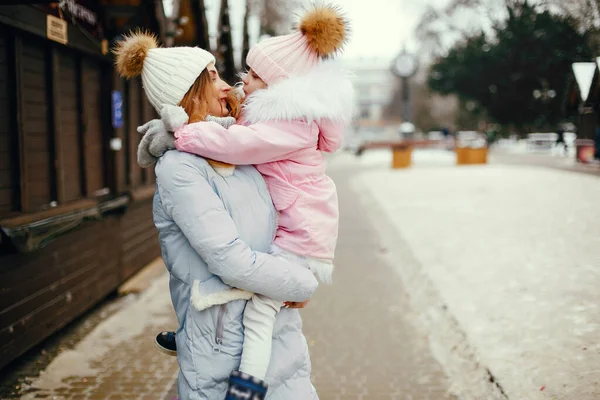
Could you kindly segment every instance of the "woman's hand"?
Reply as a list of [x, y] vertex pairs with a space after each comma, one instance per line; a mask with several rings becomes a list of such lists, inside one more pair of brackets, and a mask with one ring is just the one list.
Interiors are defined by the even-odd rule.
[[286, 308], [299, 309], [303, 308], [308, 304], [310, 300], [308, 300], [304, 302], [284, 302], [284, 307]]
[[143, 136], [138, 146], [138, 163], [141, 167], [146, 168], [152, 165], [168, 150], [175, 149], [174, 138], [173, 134], [168, 131], [162, 120], [154, 119], [141, 126], [136, 129]]

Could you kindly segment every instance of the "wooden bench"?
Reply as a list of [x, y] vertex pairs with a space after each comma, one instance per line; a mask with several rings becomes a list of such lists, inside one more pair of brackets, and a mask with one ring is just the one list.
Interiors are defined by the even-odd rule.
[[412, 148], [426, 148], [439, 147], [445, 143], [441, 140], [401, 140], [397, 141], [377, 141], [365, 143], [359, 146], [355, 155], [360, 156], [365, 151], [371, 149], [378, 149], [387, 148], [392, 150], [392, 168], [406, 168], [410, 166], [412, 161]]
[[527, 139], [527, 150], [551, 150], [554, 146], [558, 137], [558, 133], [529, 133]]

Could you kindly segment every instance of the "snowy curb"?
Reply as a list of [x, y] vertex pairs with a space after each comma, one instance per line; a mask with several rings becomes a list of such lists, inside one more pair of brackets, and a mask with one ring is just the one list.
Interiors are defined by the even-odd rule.
[[428, 333], [430, 346], [434, 356], [442, 366], [449, 377], [452, 385], [450, 391], [462, 400], [507, 400], [501, 385], [486, 367], [482, 365], [474, 349], [469, 343], [467, 336], [441, 298], [436, 288], [407, 244], [374, 197], [365, 191], [359, 179], [354, 178], [349, 184], [376, 225], [380, 240], [387, 250], [385, 257], [392, 266], [402, 253], [402, 258], [412, 260], [396, 269], [402, 279], [420, 325]]

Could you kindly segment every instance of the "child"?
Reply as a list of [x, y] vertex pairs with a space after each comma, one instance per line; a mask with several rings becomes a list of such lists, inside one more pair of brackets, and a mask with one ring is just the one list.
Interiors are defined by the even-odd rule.
[[[246, 98], [242, 112], [241, 125], [234, 125], [227, 129], [212, 122], [193, 123], [180, 127], [163, 117], [165, 124], [175, 131], [175, 146], [180, 150], [223, 162], [240, 165], [253, 164], [264, 177], [279, 217], [272, 253], [305, 265], [323, 282], [331, 282], [334, 254], [338, 231], [338, 204], [335, 184], [325, 173], [325, 159], [322, 152], [334, 152], [340, 148], [343, 136], [344, 123], [350, 120], [354, 105], [353, 89], [350, 80], [331, 64], [322, 61], [341, 49], [347, 37], [347, 23], [336, 7], [324, 6], [309, 12], [301, 21], [298, 32], [288, 35], [270, 38], [252, 47], [247, 57], [249, 71], [243, 79]], [[247, 304], [244, 314], [244, 341], [240, 372], [232, 374], [227, 399], [255, 398], [258, 392], [254, 390], [256, 384], [264, 384], [271, 352], [271, 339], [275, 317], [283, 303], [255, 293]], [[177, 114], [171, 109], [170, 115]]]

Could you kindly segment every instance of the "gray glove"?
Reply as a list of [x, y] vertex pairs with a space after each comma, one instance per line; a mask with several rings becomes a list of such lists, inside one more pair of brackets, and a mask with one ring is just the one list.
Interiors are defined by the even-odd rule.
[[233, 117], [215, 117], [208, 115], [205, 120], [208, 121], [217, 123], [226, 129], [230, 129], [228, 128], [236, 123], [236, 119]]
[[[179, 106], [163, 105], [159, 113], [162, 119], [154, 119], [136, 129], [140, 134], [144, 135], [138, 147], [138, 164], [144, 168], [152, 166], [167, 150], [175, 149], [175, 139], [172, 133], [188, 122], [188, 117], [183, 108]], [[206, 121], [216, 122], [227, 129], [232, 125], [236, 123], [236, 119], [232, 117], [220, 117], [207, 116]]]
[[175, 139], [173, 133], [168, 132], [166, 127], [162, 120], [158, 119], [154, 119], [137, 128], [137, 131], [143, 136], [138, 146], [138, 150], [137, 157], [138, 163], [143, 169], [151, 166], [168, 150], [175, 149]]

